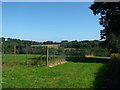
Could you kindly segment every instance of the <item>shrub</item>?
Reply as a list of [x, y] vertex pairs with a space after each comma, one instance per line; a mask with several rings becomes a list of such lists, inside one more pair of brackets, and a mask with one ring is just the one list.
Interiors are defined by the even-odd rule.
[[111, 62], [114, 63], [120, 64], [120, 54], [112, 54], [111, 57]]

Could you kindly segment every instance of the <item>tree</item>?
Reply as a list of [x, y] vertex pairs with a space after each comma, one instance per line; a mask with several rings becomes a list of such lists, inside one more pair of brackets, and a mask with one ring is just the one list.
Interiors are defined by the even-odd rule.
[[120, 52], [120, 47], [119, 49], [120, 43], [120, 2], [94, 2], [90, 7], [91, 11], [92, 10], [94, 15], [100, 14], [99, 22], [100, 24], [101, 25], [106, 29], [102, 30], [101, 31], [101, 39], [106, 39], [104, 40], [108, 43], [106, 44], [112, 44], [109, 42], [112, 42], [112, 39], [115, 45], [114, 46], [110, 45], [113, 51], [118, 52]]
[[47, 42], [43, 42], [43, 44], [53, 44], [53, 41], [45, 41]]

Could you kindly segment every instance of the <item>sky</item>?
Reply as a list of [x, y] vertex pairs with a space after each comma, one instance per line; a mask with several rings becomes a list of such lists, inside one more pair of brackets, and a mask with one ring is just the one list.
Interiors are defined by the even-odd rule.
[[[0, 1], [0, 36], [2, 36], [2, 32], [1, 34], [2, 30], [2, 3]], [[0, 40], [0, 42], [1, 42], [1, 41]]]
[[93, 2], [3, 2], [2, 5], [2, 36], [8, 38], [15, 38], [25, 40], [31, 40], [40, 42], [47, 41], [58, 41], [67, 40], [71, 41], [76, 40], [80, 41], [85, 40], [99, 40], [100, 38], [100, 30], [103, 29], [102, 26], [99, 25], [99, 15], [95, 16], [89, 8], [92, 3]]

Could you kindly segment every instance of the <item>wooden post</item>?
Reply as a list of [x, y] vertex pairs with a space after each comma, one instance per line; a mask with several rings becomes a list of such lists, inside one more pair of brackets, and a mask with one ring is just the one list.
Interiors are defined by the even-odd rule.
[[27, 64], [27, 56], [28, 52], [27, 43], [26, 45], [26, 66]]
[[49, 53], [48, 48], [49, 50], [48, 46], [46, 46], [47, 52], [46, 54], [47, 58], [47, 63], [46, 61], [47, 65], [48, 67], [48, 59]]
[[2, 62], [4, 65], [4, 47], [2, 47]]
[[16, 45], [14, 45], [14, 64], [16, 64]]

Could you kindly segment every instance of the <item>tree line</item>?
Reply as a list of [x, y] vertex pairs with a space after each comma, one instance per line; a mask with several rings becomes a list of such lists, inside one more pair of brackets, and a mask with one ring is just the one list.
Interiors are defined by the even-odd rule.
[[87, 40], [83, 41], [76, 41], [78, 40], [72, 41], [64, 40], [60, 42], [47, 41], [45, 42], [39, 42], [24, 40], [17, 39], [7, 38], [7, 39], [2, 37], [3, 47], [4, 53], [7, 54], [13, 54], [14, 50], [13, 48], [15, 44], [16, 46], [16, 50], [17, 54], [38, 54], [45, 55], [46, 53], [46, 47], [41, 46], [35, 47], [31, 47], [31, 45], [50, 44], [60, 44], [60, 47], [58, 48], [49, 48], [49, 54], [52, 55], [75, 55], [82, 56], [89, 55], [104, 56], [110, 56], [111, 53], [109, 49], [108, 49], [102, 45], [103, 41], [95, 40], [91, 41]]
[[99, 21], [100, 25], [101, 25], [105, 28], [104, 29], [100, 31], [101, 39], [102, 40], [104, 40], [104, 44], [103, 42], [104, 46], [105, 46], [110, 49], [111, 49], [112, 53], [120, 53], [120, 1], [118, 2], [97, 2], [97, 0], [95, 0], [95, 1], [90, 7], [90, 8], [93, 12], [94, 15], [100, 15]]

